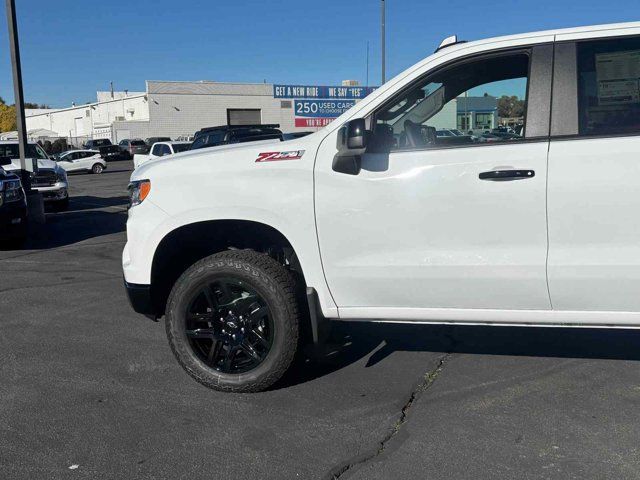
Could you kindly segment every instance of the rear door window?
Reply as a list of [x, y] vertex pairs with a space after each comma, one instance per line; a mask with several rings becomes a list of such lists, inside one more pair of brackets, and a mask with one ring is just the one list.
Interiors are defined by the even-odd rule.
[[640, 37], [583, 42], [578, 44], [578, 89], [579, 133], [583, 135], [602, 135], [635, 134], [640, 133]]

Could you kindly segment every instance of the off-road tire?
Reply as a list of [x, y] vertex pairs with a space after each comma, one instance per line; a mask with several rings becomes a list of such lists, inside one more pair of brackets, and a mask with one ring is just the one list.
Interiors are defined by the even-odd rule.
[[[230, 392], [257, 392], [267, 389], [280, 379], [289, 368], [296, 354], [301, 320], [300, 308], [296, 295], [296, 283], [295, 278], [290, 271], [267, 255], [249, 250], [235, 250], [222, 252], [202, 259], [185, 271], [173, 286], [167, 303], [165, 324], [168, 340], [175, 357], [188, 374], [201, 384], [216, 390]], [[252, 370], [237, 374], [225, 374], [205, 365], [194, 353], [185, 332], [185, 320], [184, 316], [190, 296], [205, 281], [217, 277], [234, 277], [244, 282], [258, 293], [266, 301], [272, 314], [274, 326], [274, 337], [272, 346], [264, 361]]]

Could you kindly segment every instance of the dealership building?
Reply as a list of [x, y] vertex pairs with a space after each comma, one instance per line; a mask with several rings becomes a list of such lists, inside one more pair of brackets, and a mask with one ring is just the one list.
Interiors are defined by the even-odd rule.
[[27, 129], [32, 139], [64, 137], [77, 146], [91, 138], [108, 138], [115, 142], [128, 138], [146, 138], [156, 136], [178, 137], [192, 135], [201, 128], [220, 125], [265, 124], [279, 124], [282, 132], [311, 131], [326, 125], [372, 91], [372, 87], [361, 87], [351, 81], [346, 81], [340, 86], [331, 87], [321, 86], [227, 83], [204, 81], [191, 82], [169, 81], [146, 81], [146, 92], [97, 92], [97, 102], [83, 105], [74, 105], [69, 108], [26, 110]]

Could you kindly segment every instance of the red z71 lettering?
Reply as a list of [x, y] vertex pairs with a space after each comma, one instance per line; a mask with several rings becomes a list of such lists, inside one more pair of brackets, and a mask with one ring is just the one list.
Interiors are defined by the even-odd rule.
[[257, 159], [255, 163], [276, 161], [291, 160], [296, 160], [301, 158], [304, 154], [305, 150], [300, 150], [296, 151], [276, 152], [268, 152], [260, 153]]

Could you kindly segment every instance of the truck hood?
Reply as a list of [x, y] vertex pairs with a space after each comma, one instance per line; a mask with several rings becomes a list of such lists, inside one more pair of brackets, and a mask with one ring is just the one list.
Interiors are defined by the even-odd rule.
[[226, 157], [226, 154], [241, 154], [244, 152], [248, 154], [255, 149], [263, 150], [271, 145], [273, 150], [286, 150], [292, 148], [286, 144], [291, 144], [294, 140], [284, 142], [276, 139], [258, 141], [234, 144], [230, 144], [188, 151], [156, 158], [148, 160], [134, 171], [131, 177], [132, 180], [137, 179], [144, 178], [145, 173], [150, 169], [156, 166], [172, 164], [179, 162], [210, 160]]
[[[205, 177], [209, 175], [215, 176], [228, 174], [239, 175], [259, 170], [265, 172], [269, 170], [266, 166], [286, 163], [290, 162], [280, 162], [275, 159], [264, 159], [260, 157], [267, 153], [291, 155], [297, 160], [301, 160], [303, 155], [307, 161], [314, 156], [318, 146], [326, 135], [326, 131], [321, 130], [304, 137], [285, 141], [273, 140], [266, 140], [205, 148], [161, 157], [145, 162], [132, 173], [131, 181], [186, 174], [190, 176]], [[255, 169], [256, 164], [261, 164], [265, 168]]]
[[[38, 159], [38, 168], [45, 169], [49, 169], [56, 170], [57, 166], [56, 162], [46, 159]], [[12, 165], [7, 165], [3, 167], [8, 173], [13, 171], [20, 170], [20, 159], [12, 159]], [[32, 159], [26, 158], [27, 163], [31, 162]]]

